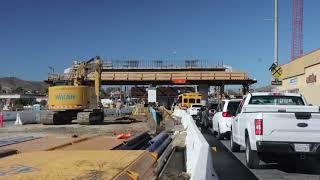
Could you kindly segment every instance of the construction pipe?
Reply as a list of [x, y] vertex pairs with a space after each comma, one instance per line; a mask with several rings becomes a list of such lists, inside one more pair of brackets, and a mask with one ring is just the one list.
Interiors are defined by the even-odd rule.
[[172, 141], [167, 147], [162, 154], [158, 159], [157, 162], [157, 164], [154, 171], [157, 176], [159, 176], [160, 173], [167, 162], [168, 162], [169, 158], [169, 157], [172, 153], [174, 149]]
[[133, 145], [129, 147], [131, 151], [132, 150], [138, 150], [146, 144], [148, 144], [148, 141], [152, 138], [147, 136], [145, 138], [144, 136], [144, 140], [143, 138], [140, 142]]
[[140, 133], [134, 136], [123, 142], [123, 144], [130, 146], [137, 143], [138, 142], [145, 137], [149, 136], [150, 135], [146, 132], [148, 131], [141, 133]]
[[117, 150], [138, 150], [146, 144], [148, 144], [148, 141], [152, 138], [149, 136], [142, 136], [141, 139], [134, 140], [134, 143], [124, 144], [123, 144], [120, 146], [115, 149]]
[[141, 147], [139, 150], [145, 150], [150, 146], [149, 141], [148, 143]]
[[167, 147], [170, 143], [172, 139], [169, 137], [165, 139], [161, 145], [157, 148], [156, 148], [154, 152], [157, 153], [157, 157], [159, 158], [162, 154], [163, 152]]
[[148, 151], [150, 152], [154, 152], [166, 139], [169, 135], [167, 133], [163, 132], [159, 134], [150, 141], [149, 140], [150, 147], [148, 147]]

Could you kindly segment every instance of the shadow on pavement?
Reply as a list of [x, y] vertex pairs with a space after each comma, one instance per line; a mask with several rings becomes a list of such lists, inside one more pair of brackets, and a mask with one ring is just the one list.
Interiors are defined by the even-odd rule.
[[205, 138], [211, 147], [216, 147], [217, 151], [212, 151], [213, 163], [214, 168], [220, 180], [235, 180], [233, 179], [242, 180], [257, 180], [258, 178], [237, 159], [220, 141], [215, 138], [209, 130], [202, 130], [202, 132]]
[[296, 173], [314, 175], [320, 175], [320, 161], [316, 159], [309, 158], [309, 159], [302, 160], [298, 159], [285, 159], [279, 160], [279, 163], [273, 164], [268, 164], [261, 166], [261, 169], [275, 169], [288, 173]]
[[[241, 178], [247, 176], [249, 177], [251, 172], [246, 166], [242, 164], [242, 162], [235, 157], [223, 143], [216, 139], [214, 135], [208, 130], [201, 130], [204, 136], [208, 142], [210, 146], [216, 146], [218, 151], [213, 153], [213, 163], [215, 168], [217, 172], [221, 177], [221, 179], [233, 179], [231, 178], [240, 179], [250, 179], [248, 178]], [[286, 158], [278, 159], [279, 163], [270, 163], [264, 164], [256, 171], [263, 170], [278, 170], [290, 174], [297, 174], [316, 175], [320, 175], [320, 160], [315, 158], [307, 157], [307, 159], [303, 160], [296, 158]], [[244, 150], [241, 150], [240, 153], [244, 153]], [[235, 174], [239, 175], [238, 177], [234, 176]], [[225, 144], [226, 140], [223, 140]]]

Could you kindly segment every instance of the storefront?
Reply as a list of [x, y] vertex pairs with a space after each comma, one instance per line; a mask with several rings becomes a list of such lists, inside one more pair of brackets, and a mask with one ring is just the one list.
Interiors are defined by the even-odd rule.
[[309, 104], [317, 105], [320, 106], [320, 52], [320, 48], [299, 58], [295, 59], [295, 60], [281, 66], [283, 70], [283, 73], [281, 77], [282, 82], [282, 86], [279, 86], [279, 90], [283, 92], [287, 92], [300, 93], [304, 95]]

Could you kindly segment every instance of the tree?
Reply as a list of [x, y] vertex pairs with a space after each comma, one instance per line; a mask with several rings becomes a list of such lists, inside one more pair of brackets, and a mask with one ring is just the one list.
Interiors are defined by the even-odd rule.
[[12, 92], [20, 94], [24, 94], [25, 90], [21, 87], [18, 87]]
[[23, 107], [28, 105], [32, 105], [36, 103], [36, 99], [35, 98], [31, 98], [23, 99], [25, 98], [21, 98], [17, 99], [14, 99], [12, 103], [13, 105], [13, 110], [19, 109], [23, 109]]
[[101, 98], [108, 98], [109, 95], [108, 94], [105, 90], [101, 89], [101, 93], [100, 94]]

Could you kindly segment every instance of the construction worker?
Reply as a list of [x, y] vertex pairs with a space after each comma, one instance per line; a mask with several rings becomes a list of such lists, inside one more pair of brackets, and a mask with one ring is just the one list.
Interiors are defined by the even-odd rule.
[[121, 110], [122, 104], [120, 98], [116, 103], [116, 114], [117, 116], [121, 116]]

